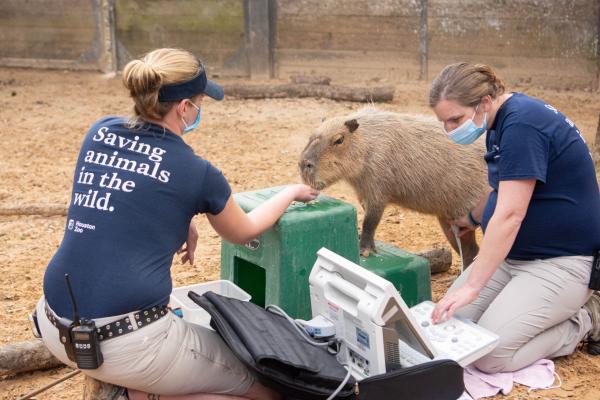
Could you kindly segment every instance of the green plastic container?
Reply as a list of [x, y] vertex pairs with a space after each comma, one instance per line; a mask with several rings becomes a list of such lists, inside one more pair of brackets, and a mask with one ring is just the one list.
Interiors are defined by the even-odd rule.
[[[275, 304], [279, 306], [294, 318], [311, 319], [311, 313], [308, 277], [317, 257], [316, 253], [322, 246], [358, 264], [359, 260], [359, 251], [356, 209], [348, 203], [321, 195], [316, 201], [308, 203], [293, 203], [286, 211], [275, 226], [256, 239], [244, 245], [236, 245], [222, 240], [221, 253], [221, 278], [232, 281], [252, 296], [251, 301], [260, 306]], [[250, 211], [282, 189], [282, 186], [255, 191], [236, 194], [235, 199], [246, 212]]]
[[407, 252], [392, 245], [377, 241], [376, 246], [378, 253], [371, 253], [367, 258], [360, 256], [360, 263], [361, 266], [391, 282], [396, 288], [405, 302], [410, 307], [427, 300], [431, 300], [431, 288], [430, 269], [428, 260], [422, 257]]

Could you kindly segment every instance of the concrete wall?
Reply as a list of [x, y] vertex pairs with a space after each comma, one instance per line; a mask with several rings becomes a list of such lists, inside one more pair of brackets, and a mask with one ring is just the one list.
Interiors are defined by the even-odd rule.
[[277, 26], [275, 54], [276, 76], [284, 77], [290, 74], [311, 72], [322, 73], [341, 79], [355, 79], [362, 82], [364, 78], [382, 77], [393, 80], [418, 78], [420, 66], [419, 59], [419, 24], [420, 6], [419, 1], [401, 0], [359, 1], [355, 0], [277, 0]]
[[99, 2], [90, 0], [1, 0], [0, 5], [0, 65], [44, 66], [97, 68], [97, 61], [100, 56], [100, 35], [97, 18]]
[[[502, 76], [513, 82], [520, 80], [550, 87], [583, 87], [597, 84], [598, 64], [598, 0], [427, 0], [429, 78], [433, 76], [447, 63], [465, 60], [489, 63], [497, 68]], [[421, 0], [278, 0], [278, 24], [275, 54], [277, 76], [282, 77], [295, 73], [327, 73], [343, 79], [384, 77], [390, 79], [416, 78], [420, 75], [419, 48], [419, 23]]]
[[465, 1], [447, 0], [429, 0], [430, 70], [434, 75], [447, 63], [462, 60], [486, 62], [495, 66], [508, 81], [530, 81], [540, 86], [563, 87], [581, 87], [588, 86], [597, 79], [598, 65], [597, 61], [598, 27], [597, 0], [502, 0], [498, 1], [476, 0]]
[[[107, 46], [114, 45], [119, 69], [129, 60], [157, 47], [179, 47], [189, 49], [203, 59], [213, 73], [222, 73], [230, 75], [247, 75], [244, 27], [244, 6], [241, 0], [19, 0], [0, 0], [0, 65], [67, 68], [105, 69]], [[113, 43], [105, 39], [111, 34], [104, 28], [107, 5], [113, 5], [115, 20], [112, 27]]]
[[232, 75], [247, 75], [247, 66], [244, 42], [244, 9], [242, 0], [178, 0], [174, 1], [156, 0], [118, 0], [116, 4], [116, 31], [119, 68], [123, 67], [132, 57], [137, 57], [150, 50], [159, 47], [177, 47], [187, 49], [200, 56], [211, 72]]

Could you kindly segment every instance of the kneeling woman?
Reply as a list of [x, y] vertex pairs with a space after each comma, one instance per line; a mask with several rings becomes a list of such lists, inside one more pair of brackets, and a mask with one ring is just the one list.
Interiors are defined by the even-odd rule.
[[489, 66], [460, 63], [447, 66], [433, 81], [430, 93], [430, 104], [451, 139], [460, 144], [469, 145], [487, 130], [485, 159], [488, 166], [490, 191], [468, 215], [453, 223], [466, 231], [475, 229], [480, 221], [485, 231], [478, 257], [456, 281], [434, 310], [433, 319], [437, 321], [454, 313], [477, 322], [500, 336], [500, 342], [496, 349], [475, 364], [484, 372], [515, 371], [543, 358], [551, 358], [571, 354], [582, 339], [588, 339], [591, 351], [600, 339], [600, 296], [588, 289], [594, 251], [600, 249], [600, 194], [591, 154], [574, 123], [550, 105], [521, 93], [507, 93], [502, 82]]
[[100, 368], [83, 371], [96, 379], [129, 388], [130, 398], [193, 399], [279, 399], [278, 395], [255, 380], [214, 331], [184, 321], [166, 310], [172, 286], [170, 268], [175, 253], [182, 252], [184, 262], [193, 263], [198, 234], [191, 220], [195, 214], [204, 213], [218, 234], [230, 242], [243, 243], [259, 235], [274, 224], [293, 200], [310, 201], [319, 194], [305, 184], [289, 186], [249, 214], [244, 213], [233, 199], [230, 187], [223, 174], [206, 160], [196, 155], [181, 136], [199, 126], [203, 96], [219, 100], [223, 98], [222, 88], [207, 79], [203, 65], [190, 52], [174, 49], [158, 49], [147, 54], [143, 59], [130, 62], [123, 71], [123, 80], [134, 101], [135, 118], [105, 117], [93, 124], [84, 139], [76, 166], [72, 197], [63, 241], [47, 268], [44, 279], [44, 296], [38, 304], [37, 313], [44, 342], [53, 354], [65, 364], [76, 366], [66, 353], [59, 334], [60, 318], [72, 319], [71, 304], [64, 277], [69, 274], [81, 316], [93, 320], [98, 330], [104, 361]]

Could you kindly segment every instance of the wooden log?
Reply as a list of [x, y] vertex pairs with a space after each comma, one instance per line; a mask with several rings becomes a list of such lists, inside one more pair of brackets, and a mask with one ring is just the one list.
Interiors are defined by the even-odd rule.
[[0, 208], [0, 216], [28, 215], [55, 216], [63, 216], [67, 215], [67, 208], [63, 205], [26, 205], [22, 206], [6, 206]]
[[83, 400], [126, 400], [126, 397], [124, 393], [124, 389], [118, 386], [96, 380], [86, 375], [84, 379], [84, 385]]
[[227, 84], [223, 86], [226, 95], [240, 98], [249, 99], [303, 97], [327, 98], [342, 101], [367, 102], [371, 101], [376, 102], [389, 102], [393, 100], [395, 87], [391, 86], [367, 87], [358, 87], [336, 86], [308, 84], [297, 84], [291, 83], [287, 84], [272, 85], [264, 84]]
[[12, 375], [24, 372], [45, 369], [54, 368], [63, 365], [60, 361], [53, 356], [41, 340], [38, 339], [34, 340], [21, 342], [0, 346], [0, 376]]
[[331, 78], [327, 76], [307, 75], [292, 75], [290, 78], [292, 83], [299, 84], [303, 84], [324, 85], [330, 85], [331, 81]]
[[435, 248], [418, 253], [416, 254], [418, 255], [427, 259], [428, 259], [430, 266], [431, 274], [434, 274], [448, 271], [451, 266], [452, 262], [452, 253], [446, 248]]

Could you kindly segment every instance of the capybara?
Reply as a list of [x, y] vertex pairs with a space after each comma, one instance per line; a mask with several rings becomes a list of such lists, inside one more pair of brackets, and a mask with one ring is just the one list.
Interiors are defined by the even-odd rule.
[[[367, 107], [349, 115], [325, 120], [310, 138], [300, 157], [299, 165], [303, 182], [321, 190], [340, 180], [346, 180], [354, 189], [365, 212], [360, 241], [360, 253], [365, 256], [375, 250], [374, 235], [387, 203], [393, 203], [420, 212], [437, 216], [446, 237], [453, 248], [458, 251], [456, 241], [447, 221], [465, 215], [482, 197], [488, 188], [485, 163], [483, 159], [483, 144], [466, 146], [455, 144], [444, 133], [440, 123], [431, 118], [401, 114], [380, 110], [374, 107]], [[465, 267], [469, 265], [477, 254], [478, 250], [474, 232], [469, 232], [461, 238]]]

